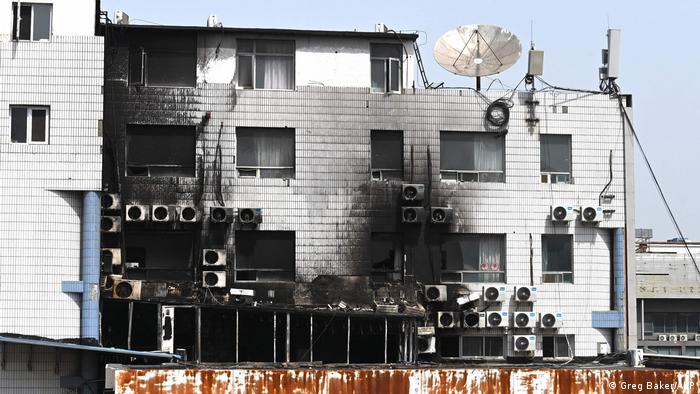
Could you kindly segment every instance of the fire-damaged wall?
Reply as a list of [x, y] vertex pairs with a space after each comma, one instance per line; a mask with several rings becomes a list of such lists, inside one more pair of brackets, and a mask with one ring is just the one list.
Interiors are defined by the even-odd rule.
[[[253, 308], [324, 308], [348, 313], [355, 309], [382, 315], [422, 316], [424, 304], [429, 310], [427, 325], [438, 326], [437, 352], [444, 357], [502, 357], [514, 354], [515, 335], [534, 335], [537, 343], [530, 354], [555, 358], [596, 355], [598, 342], [609, 343], [611, 332], [591, 328], [591, 311], [611, 310], [611, 229], [624, 227], [623, 132], [617, 101], [606, 96], [545, 92], [506, 94], [512, 104], [508, 126], [494, 128], [485, 121], [485, 110], [506, 92], [477, 93], [471, 90], [405, 90], [400, 94], [374, 94], [367, 88], [293, 85], [293, 89], [242, 89], [236, 86], [254, 69], [253, 85], [286, 87], [290, 80], [266, 70], [298, 60], [299, 44], [271, 43], [245, 32], [199, 33], [195, 30], [111, 28], [106, 51], [104, 184], [107, 191], [119, 195], [122, 203], [102, 213], [121, 220], [121, 230], [108, 223], [103, 232], [103, 246], [122, 254], [118, 265], [104, 267], [106, 298], [132, 298], [164, 304], [229, 304], [248, 300], [242, 289], [254, 289]], [[455, 312], [458, 326], [468, 312], [505, 312], [505, 324], [474, 329], [440, 323], [441, 312]], [[540, 325], [511, 329], [516, 312], [556, 315], [557, 325], [540, 329]], [[551, 145], [569, 153], [551, 161], [569, 163], [567, 171], [547, 168], [540, 151]], [[447, 296], [426, 304], [420, 284], [447, 284]], [[536, 302], [515, 302], [512, 292], [515, 286], [526, 286], [537, 293]], [[402, 200], [402, 184], [416, 184], [425, 197], [408, 201]], [[494, 285], [508, 295], [488, 303], [482, 296], [483, 288]], [[578, 214], [587, 206], [600, 207], [599, 218], [585, 224]], [[552, 221], [552, 208], [561, 205], [571, 210], [569, 220]], [[210, 83], [206, 70], [228, 73], [233, 74], [216, 78], [234, 83]], [[350, 47], [368, 47], [372, 39], [358, 36]], [[128, 293], [119, 292], [119, 282], [135, 279]], [[194, 207], [195, 220], [182, 220], [185, 210]], [[397, 327], [404, 342], [412, 331]], [[276, 50], [275, 65], [263, 59]], [[337, 64], [336, 84], [346, 70]], [[207, 50], [196, 50], [197, 43], [206, 42]], [[156, 215], [156, 206], [164, 205], [163, 216]], [[338, 332], [352, 331], [346, 326], [338, 325]], [[290, 39], [268, 34], [265, 39]]]

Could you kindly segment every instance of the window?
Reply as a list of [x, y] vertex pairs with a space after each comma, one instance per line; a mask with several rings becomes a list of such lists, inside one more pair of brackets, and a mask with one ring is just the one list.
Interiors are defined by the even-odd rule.
[[134, 279], [157, 280], [192, 280], [193, 276], [192, 265], [192, 255], [193, 233], [184, 231], [153, 232], [145, 231], [127, 231], [125, 236], [126, 254], [125, 264], [126, 276]]
[[547, 135], [540, 135], [541, 173], [541, 179], [543, 183], [571, 183], [571, 135], [559, 135], [549, 134]]
[[400, 281], [402, 277], [403, 267], [403, 253], [402, 240], [400, 234], [394, 233], [371, 233], [371, 261], [372, 265], [371, 272], [372, 278], [374, 282], [385, 282]]
[[[12, 2], [13, 16], [13, 22], [12, 35], [13, 39], [38, 41], [41, 40], [49, 40], [51, 33], [52, 4], [44, 4], [21, 3], [19, 13], [19, 19], [17, 13], [17, 2]], [[19, 32], [17, 28], [19, 22]]]
[[461, 336], [461, 357], [504, 357], [504, 336]]
[[235, 235], [236, 265], [235, 269], [236, 281], [293, 281], [295, 274], [295, 233], [287, 231], [236, 231]]
[[572, 257], [573, 253], [572, 240], [572, 235], [542, 235], [543, 283], [558, 283], [562, 282], [569, 283], [573, 283]]
[[371, 175], [373, 180], [386, 180], [390, 179], [399, 180], [403, 178], [403, 131], [371, 130]]
[[371, 71], [371, 91], [380, 93], [393, 92], [401, 92], [403, 47], [401, 44], [371, 44], [370, 49]]
[[283, 89], [292, 90], [295, 86], [294, 80], [295, 42], [290, 40], [262, 40], [240, 39], [236, 42], [238, 47], [237, 63], [238, 77], [238, 85], [245, 88], [266, 89]]
[[440, 173], [443, 180], [466, 182], [504, 182], [504, 144], [505, 138], [504, 134], [488, 133], [473, 133], [449, 131], [440, 131]]
[[505, 235], [463, 234], [443, 234], [440, 248], [441, 268], [441, 283], [494, 282], [505, 282]]
[[11, 118], [11, 142], [16, 143], [48, 143], [49, 127], [49, 107], [27, 106], [10, 106]]
[[679, 333], [695, 334], [700, 332], [699, 325], [700, 317], [700, 313], [684, 312], [647, 312], [644, 314], [645, 330], [645, 336], [654, 336], [660, 333], [674, 334]]
[[293, 178], [295, 173], [295, 129], [281, 128], [248, 128], [238, 127], [236, 131], [237, 143], [237, 169], [239, 177], [276, 178]]
[[648, 349], [650, 353], [654, 354], [673, 355], [681, 355], [681, 350], [682, 350], [681, 346], [650, 346], [646, 348]]
[[573, 357], [574, 351], [574, 335], [556, 335], [552, 336], [542, 336], [542, 354], [543, 358], [569, 358]]
[[135, 44], [131, 46], [129, 57], [129, 84], [134, 85], [140, 85], [162, 87], [194, 87], [196, 83], [196, 35], [182, 32], [164, 34], [155, 34], [145, 37], [135, 34], [133, 38]]
[[126, 175], [131, 176], [170, 176], [193, 177], [195, 170], [195, 126], [161, 125], [127, 125], [126, 144]]

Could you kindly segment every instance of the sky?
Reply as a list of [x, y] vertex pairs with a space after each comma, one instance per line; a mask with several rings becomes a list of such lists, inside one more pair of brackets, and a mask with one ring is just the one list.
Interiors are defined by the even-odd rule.
[[[428, 79], [450, 86], [473, 86], [473, 80], [450, 74], [433, 60], [432, 51], [436, 41], [444, 32], [461, 25], [474, 24], [494, 24], [508, 29], [520, 37], [525, 55], [510, 69], [496, 76], [506, 88], [515, 86], [526, 72], [528, 43], [533, 39], [537, 48], [545, 51], [543, 79], [552, 85], [597, 90], [601, 49], [606, 47], [606, 29], [611, 28], [621, 29], [621, 75], [618, 81], [623, 93], [633, 94], [635, 129], [685, 237], [700, 242], [700, 211], [694, 204], [700, 193], [700, 132], [690, 116], [696, 109], [693, 97], [700, 87], [696, 69], [700, 64], [700, 32], [695, 29], [700, 12], [700, 2], [672, 0], [662, 2], [645, 0], [604, 1], [594, 0], [572, 2], [536, 0], [388, 1], [272, 0], [253, 2], [213, 0], [101, 0], [101, 7], [114, 19], [114, 10], [121, 9], [130, 16], [132, 24], [196, 25], [205, 26], [208, 15], [214, 14], [227, 27], [246, 27], [373, 31], [375, 23], [382, 22], [395, 31], [420, 32], [419, 43]], [[668, 239], [678, 236], [637, 149], [635, 154], [636, 228], [653, 228], [655, 239]], [[482, 80], [482, 89], [492, 81]]]

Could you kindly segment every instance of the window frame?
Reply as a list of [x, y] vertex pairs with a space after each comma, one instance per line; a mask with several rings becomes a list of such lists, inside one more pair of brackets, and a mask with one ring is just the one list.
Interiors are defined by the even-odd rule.
[[[575, 334], [561, 334], [557, 335], [541, 335], [542, 346], [542, 355], [543, 359], [550, 360], [568, 360], [574, 357], [575, 353]], [[544, 342], [545, 338], [552, 338], [553, 343], [552, 350], [553, 356], [544, 356]], [[565, 349], [568, 355], [564, 356], [558, 355], [559, 351], [559, 345], [556, 340], [564, 339], [567, 345]]]
[[[387, 94], [401, 94], [403, 91], [404, 62], [405, 48], [402, 43], [371, 42], [370, 45], [370, 93]], [[395, 45], [401, 48], [401, 58], [397, 58], [392, 56], [372, 56], [372, 45]], [[384, 87], [382, 90], [378, 90], [372, 87], [372, 61], [382, 61], [384, 69], [383, 73], [384, 77], [383, 84], [384, 82]], [[391, 63], [396, 61], [398, 70], [398, 77], [397, 90], [391, 90]]]
[[[572, 134], [540, 134], [540, 177], [541, 183], [562, 184], [573, 184], [574, 178], [573, 180], [572, 143]], [[563, 136], [568, 137], [568, 152], [569, 172], [563, 172], [543, 171], [542, 167], [543, 153], [543, 146], [547, 137], [557, 136], [559, 137]], [[564, 181], [558, 181], [562, 176], [566, 177]]]
[[[392, 130], [372, 129], [370, 132], [370, 176], [372, 181], [390, 181], [388, 180], [402, 181], [404, 178], [404, 135], [403, 130]], [[387, 135], [394, 134], [398, 134], [401, 143], [400, 158], [400, 168], [374, 168], [373, 164], [374, 152], [374, 138], [376, 134], [383, 134]], [[386, 173], [397, 172], [399, 176], [394, 178], [383, 175]], [[379, 173], [379, 177], [375, 177], [375, 173]]]
[[[296, 246], [297, 236], [296, 231], [273, 230], [267, 231], [258, 231], [236, 230], [234, 236], [234, 253], [233, 276], [234, 283], [294, 283], [296, 280], [296, 276], [297, 262], [296, 258], [297, 244]], [[241, 233], [256, 235], [262, 233], [282, 233], [286, 234], [291, 233], [292, 237], [293, 255], [293, 264], [291, 272], [291, 278], [287, 280], [271, 279], [259, 279], [257, 276], [257, 272], [289, 272], [285, 269], [267, 268], [239, 268], [239, 255], [238, 234]], [[256, 279], [239, 279], [239, 272], [256, 272]]]
[[[573, 234], [541, 234], [541, 249], [542, 271], [541, 283], [554, 283], [573, 284], [575, 283], [574, 268], [575, 261], [574, 260], [574, 252], [575, 246]], [[559, 237], [569, 237], [571, 248], [570, 253], [571, 271], [547, 271], [544, 266], [545, 262], [545, 238], [556, 238]], [[556, 280], [546, 280], [546, 278], [559, 278]], [[570, 280], [566, 279], [569, 274]]]
[[[507, 340], [508, 336], [504, 335], [488, 334], [483, 335], [459, 335], [459, 359], [463, 359], [472, 360], [481, 359], [494, 360], [503, 359], [507, 357], [508, 348], [507, 345]], [[481, 355], [465, 355], [464, 350], [464, 338], [481, 338]], [[496, 338], [502, 340], [502, 350], [501, 355], [486, 355], [486, 338]]]
[[[53, 36], [53, 3], [48, 3], [20, 2], [14, 1], [10, 3], [13, 7], [12, 15], [13, 19], [11, 33], [13, 33], [11, 39], [13, 41], [47, 42], [51, 41], [51, 37]], [[35, 5], [49, 5], [49, 15], [48, 38], [34, 39], [34, 31], [35, 11]], [[18, 33], [21, 28], [20, 26], [21, 22], [21, 18], [17, 24], [18, 19], [14, 11], [16, 5], [17, 7], [17, 13], [21, 15], [21, 6], [30, 6], [31, 11], [30, 22], [30, 39], [20, 39]], [[17, 33], [14, 32], [15, 22], [16, 24]]]
[[[260, 90], [283, 91], [296, 91], [296, 40], [283, 40], [271, 38], [248, 38], [242, 37], [236, 39], [236, 87], [241, 89]], [[257, 87], [256, 84], [257, 79], [256, 70], [257, 56], [277, 56], [292, 57], [292, 68], [291, 73], [292, 75], [291, 88], [286, 89]], [[280, 41], [292, 43], [292, 53], [281, 53], [257, 52], [258, 41]], [[240, 84], [240, 59], [242, 56], [251, 58], [251, 74], [252, 86], [244, 86]], [[242, 40], [252, 41], [254, 51], [250, 52], [240, 50], [239, 42]]]
[[[440, 130], [440, 142], [442, 146], [442, 137], [448, 133], [455, 135], [463, 136], [463, 138], [468, 138], [472, 136], [479, 136], [479, 138], [497, 138], [501, 140], [502, 148], [502, 152], [501, 159], [503, 170], [497, 171], [470, 169], [464, 169], [450, 170], [442, 168], [442, 156], [444, 153], [441, 148], [440, 157], [441, 155], [440, 178], [441, 182], [454, 183], [506, 183], [506, 147], [505, 134], [488, 132], [470, 132], [447, 130]], [[500, 180], [491, 180], [486, 177], [494, 174], [500, 175]], [[475, 167], [478, 167], [475, 160]]]
[[[441, 235], [440, 250], [440, 256], [442, 258], [443, 246], [448, 239], [458, 240], [460, 238], [476, 238], [479, 243], [479, 256], [481, 253], [482, 243], [485, 237], [499, 239], [501, 244], [500, 259], [499, 264], [502, 269], [498, 271], [464, 270], [454, 270], [440, 269], [440, 284], [447, 284], [484, 283], [507, 283], [507, 270], [506, 266], [507, 260], [507, 238], [506, 234], [476, 233], [444, 233]], [[501, 280], [497, 282], [486, 277], [486, 274], [495, 275], [499, 275]], [[460, 275], [460, 281], [451, 280], [444, 274]], [[475, 280], [468, 275], [477, 275]], [[478, 264], [481, 265], [481, 260]]]
[[[164, 124], [152, 124], [130, 123], [126, 125], [124, 136], [124, 176], [138, 178], [161, 178], [165, 177], [188, 178], [195, 178], [197, 173], [197, 132], [195, 126], [186, 125]], [[151, 168], [189, 168], [182, 165], [155, 163], [134, 163], [129, 161], [130, 127], [132, 127], [131, 132], [138, 129], [159, 128], [163, 128], [172, 127], [192, 132], [192, 136], [193, 170], [191, 175], [151, 175]], [[147, 168], [147, 174], [143, 175], [135, 174], [129, 170], [134, 168]], [[168, 138], [168, 134], [164, 134], [161, 138]]]
[[[403, 237], [403, 233], [395, 232], [370, 232], [370, 245], [369, 249], [370, 255], [370, 277], [373, 283], [390, 283], [403, 280], [405, 264], [405, 243]], [[380, 242], [392, 242], [392, 249], [394, 252], [394, 264], [400, 261], [400, 267], [392, 269], [374, 269], [375, 260], [375, 256], [373, 256], [374, 244], [375, 241]], [[384, 280], [376, 280], [379, 276], [383, 276]], [[391, 280], [386, 279], [391, 277]]]
[[[296, 179], [296, 128], [276, 127], [249, 127], [235, 127], [236, 141], [236, 152], [235, 161], [236, 177], [242, 179]], [[239, 130], [247, 130], [250, 129], [261, 129], [286, 130], [292, 134], [293, 166], [247, 166], [239, 165], [239, 160], [240, 156], [239, 149]], [[290, 177], [261, 177], [261, 170], [286, 170], [291, 169], [292, 173]], [[256, 175], [242, 175], [242, 171], [251, 174], [253, 170]]]
[[[15, 104], [9, 106], [10, 116], [10, 135], [9, 133], [10, 143], [17, 144], [48, 145], [49, 144], [50, 118], [50, 106], [34, 105], [13, 105]], [[12, 141], [12, 108], [24, 108], [27, 112], [25, 127], [25, 142], [18, 142]], [[44, 129], [44, 141], [32, 141], [33, 130], [32, 115], [34, 110], [44, 110], [46, 113]]]

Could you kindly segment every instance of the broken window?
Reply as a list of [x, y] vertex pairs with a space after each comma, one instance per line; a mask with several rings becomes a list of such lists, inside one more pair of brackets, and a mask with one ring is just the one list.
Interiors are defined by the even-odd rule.
[[443, 234], [440, 250], [441, 254], [441, 283], [494, 282], [505, 282], [505, 235], [477, 234]]
[[504, 336], [461, 336], [461, 357], [504, 357]]
[[570, 235], [561, 235], [543, 234], [542, 239], [543, 283], [557, 283], [562, 282], [569, 283], [573, 283], [572, 259], [573, 253], [573, 237]]
[[541, 179], [543, 183], [571, 183], [571, 135], [562, 135], [548, 134], [546, 135], [540, 135], [541, 173]]
[[331, 363], [347, 363], [348, 351], [347, 345], [348, 341], [348, 320], [346, 316], [324, 315], [313, 315], [313, 333], [313, 362], [319, 361], [326, 364]]
[[[49, 39], [51, 35], [52, 4], [26, 3], [22, 2], [19, 11], [19, 18], [17, 12], [17, 2], [12, 2], [13, 16], [12, 38], [18, 40], [29, 40], [36, 41]], [[19, 32], [17, 27], [19, 23]]]
[[134, 85], [169, 87], [194, 87], [196, 82], [196, 35], [188, 32], [170, 32], [166, 34], [151, 34], [147, 36], [143, 36], [136, 33], [132, 34], [132, 43], [129, 56], [129, 84]]
[[193, 276], [192, 267], [192, 252], [193, 236], [191, 232], [180, 231], [158, 232], [136, 231], [126, 231], [125, 236], [126, 251], [125, 268], [127, 277], [136, 279], [157, 280], [192, 280]]
[[132, 309], [130, 343], [130, 349], [149, 351], [158, 350], [158, 328], [159, 324], [158, 319], [158, 304], [134, 302]]
[[295, 276], [295, 233], [288, 231], [236, 231], [235, 236], [236, 259], [235, 263], [236, 281], [293, 281]]
[[372, 266], [371, 271], [372, 280], [376, 282], [389, 282], [400, 281], [402, 277], [403, 267], [403, 248], [401, 235], [396, 233], [371, 233], [371, 262]]
[[235, 330], [236, 326], [236, 313], [234, 309], [214, 308], [201, 308], [201, 330], [202, 362], [235, 362], [236, 348], [236, 334]]
[[254, 311], [249, 311], [239, 310], [238, 316], [239, 320], [238, 329], [239, 329], [238, 340], [239, 351], [238, 356], [238, 361], [243, 362], [272, 362], [274, 358], [274, 313]]
[[49, 107], [45, 106], [14, 106], [10, 106], [11, 116], [11, 142], [16, 143], [48, 143], [49, 127]]
[[440, 131], [440, 171], [442, 180], [465, 182], [504, 182], [504, 146], [505, 138], [504, 134], [488, 133], [479, 133], [448, 131]]
[[545, 358], [568, 358], [573, 357], [574, 351], [574, 335], [555, 335], [551, 336], [542, 336], [542, 356]]
[[383, 180], [392, 179], [399, 180], [403, 178], [403, 131], [371, 130], [371, 175], [373, 180]]
[[239, 177], [276, 178], [293, 178], [295, 174], [295, 130], [286, 128], [258, 128], [236, 127], [237, 153], [237, 169]]
[[167, 125], [139, 125], [131, 124], [127, 126], [126, 143], [126, 175], [131, 176], [170, 176], [193, 177], [195, 173], [195, 126]]
[[247, 88], [264, 89], [294, 89], [295, 42], [290, 40], [262, 40], [240, 39], [237, 42], [237, 56], [238, 86]]
[[371, 44], [370, 49], [371, 71], [371, 91], [383, 93], [390, 92], [397, 93], [401, 92], [403, 47], [401, 44]]

